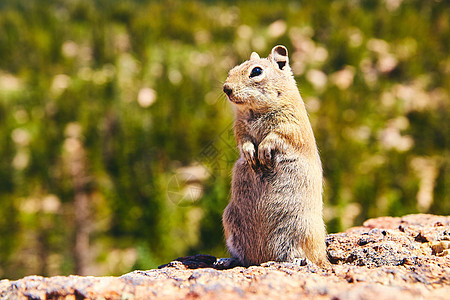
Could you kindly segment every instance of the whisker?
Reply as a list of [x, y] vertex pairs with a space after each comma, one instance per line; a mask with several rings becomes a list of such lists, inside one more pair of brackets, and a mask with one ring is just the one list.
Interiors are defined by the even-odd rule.
[[214, 86], [218, 88], [222, 89], [222, 88], [225, 83], [225, 81], [222, 81], [224, 82], [218, 80], [214, 80]]
[[224, 103], [225, 103], [227, 102], [227, 98], [225, 94], [222, 92], [220, 92], [217, 97], [216, 99], [217, 103], [219, 100]]

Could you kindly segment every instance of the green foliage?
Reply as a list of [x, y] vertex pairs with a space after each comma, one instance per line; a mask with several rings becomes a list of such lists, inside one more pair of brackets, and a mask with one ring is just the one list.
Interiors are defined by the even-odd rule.
[[233, 113], [220, 89], [229, 69], [246, 59], [253, 50], [265, 57], [275, 44], [285, 44], [290, 51], [291, 65], [307, 107], [321, 153], [326, 181], [324, 199], [328, 232], [335, 232], [360, 223], [370, 217], [425, 212], [439, 214], [450, 214], [449, 175], [450, 7], [446, 1], [234, 1], [232, 5], [219, 1], [108, 1], [68, 0], [50, 1], [6, 0], [0, 6], [0, 278], [17, 278], [31, 274], [55, 275], [75, 273], [74, 245], [77, 232], [74, 198], [82, 192], [89, 196], [89, 274], [120, 274], [135, 268], [152, 268], [178, 256], [202, 252], [218, 256], [227, 256], [222, 236], [221, 215], [229, 196], [231, 168], [238, 155], [231, 129]]

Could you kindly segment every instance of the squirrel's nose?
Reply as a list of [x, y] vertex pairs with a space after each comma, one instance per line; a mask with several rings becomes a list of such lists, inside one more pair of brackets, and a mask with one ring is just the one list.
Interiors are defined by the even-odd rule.
[[224, 84], [223, 89], [224, 93], [228, 96], [229, 96], [232, 94], [232, 90], [231, 86], [230, 88], [228, 84]]

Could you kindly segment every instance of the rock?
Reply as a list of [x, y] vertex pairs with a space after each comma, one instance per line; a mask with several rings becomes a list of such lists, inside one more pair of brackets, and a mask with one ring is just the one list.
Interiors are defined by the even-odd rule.
[[352, 228], [342, 233], [327, 235], [327, 246], [333, 267], [328, 270], [321, 269], [309, 262], [300, 264], [270, 262], [248, 268], [240, 267], [224, 270], [214, 269], [216, 258], [209, 255], [198, 255], [179, 258], [157, 269], [145, 271], [135, 271], [119, 277], [99, 277], [61, 276], [46, 278], [38, 276], [30, 276], [16, 281], [0, 280], [0, 299], [138, 299], [161, 298], [172, 299], [193, 298], [213, 299], [260, 298], [264, 297], [295, 299], [303, 297], [310, 298], [341, 299], [447, 299], [450, 292], [450, 216], [411, 215], [400, 218], [386, 217], [368, 220], [362, 226]]

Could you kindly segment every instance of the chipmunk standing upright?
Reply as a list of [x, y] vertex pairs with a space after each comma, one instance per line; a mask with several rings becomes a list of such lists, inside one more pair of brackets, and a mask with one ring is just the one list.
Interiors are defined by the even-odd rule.
[[304, 256], [319, 266], [325, 267], [329, 264], [326, 251], [325, 238], [326, 233], [322, 215], [322, 167], [315, 140], [305, 107], [289, 65], [288, 52], [284, 46], [274, 46], [269, 57], [261, 59], [257, 53], [253, 52], [249, 60], [235, 67], [230, 71], [223, 90], [236, 108], [236, 117], [234, 125], [235, 138], [240, 152], [240, 157], [234, 166], [230, 201], [223, 214], [223, 220], [226, 242], [232, 259], [237, 263], [245, 266], [258, 264], [269, 261], [284, 261], [293, 262]]

